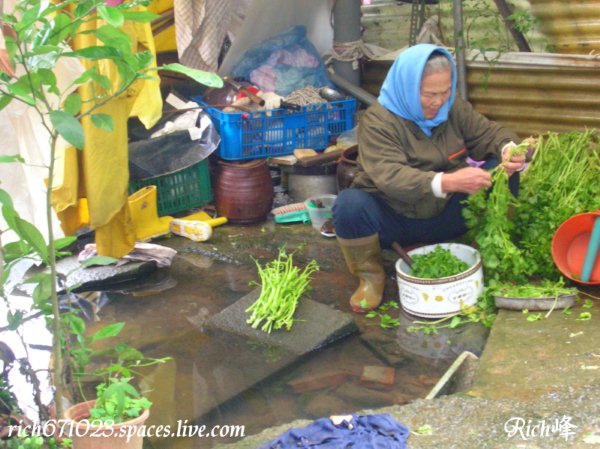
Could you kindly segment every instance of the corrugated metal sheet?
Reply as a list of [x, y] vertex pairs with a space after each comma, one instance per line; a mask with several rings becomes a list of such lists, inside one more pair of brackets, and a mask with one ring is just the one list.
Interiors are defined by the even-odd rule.
[[467, 64], [468, 91], [469, 100], [477, 110], [491, 119], [506, 125], [522, 136], [542, 133], [548, 131], [562, 132], [586, 128], [600, 128], [600, 57], [531, 53], [508, 53], [503, 55], [493, 69], [480, 58]]
[[[467, 69], [469, 100], [477, 110], [489, 118], [497, 121], [512, 129], [523, 137], [551, 131], [560, 132], [590, 128], [600, 128], [600, 57], [533, 53], [506, 53], [500, 57], [493, 69], [480, 58], [468, 57]], [[380, 87], [392, 61], [373, 61], [368, 64], [363, 80], [363, 87], [374, 95], [378, 95]], [[490, 60], [496, 55], [487, 55]]]
[[554, 51], [558, 53], [577, 54], [587, 54], [594, 50], [600, 52], [600, 0], [531, 0], [533, 14], [540, 20], [542, 30], [554, 47]]

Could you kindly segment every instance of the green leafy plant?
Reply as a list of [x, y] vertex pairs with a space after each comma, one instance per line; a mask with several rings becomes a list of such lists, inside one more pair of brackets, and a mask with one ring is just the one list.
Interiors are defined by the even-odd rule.
[[[103, 387], [102, 392], [108, 391], [109, 396], [116, 392], [136, 391], [131, 395], [135, 397], [139, 396], [131, 382], [134, 375], [139, 374], [138, 369], [144, 367], [165, 363], [171, 359], [170, 357], [158, 358], [150, 358], [145, 356], [138, 350], [122, 342], [106, 345], [107, 347], [96, 348], [97, 343], [107, 339], [117, 338], [126, 324], [123, 322], [113, 323], [103, 327], [91, 335], [87, 336], [85, 320], [71, 312], [62, 315], [63, 324], [69, 328], [69, 333], [73, 336], [72, 341], [65, 342], [68, 365], [72, 368], [69, 372], [73, 378], [66, 384], [78, 389], [79, 397], [85, 399], [86, 395], [82, 387], [82, 379], [87, 376], [103, 379], [97, 388]], [[88, 369], [92, 361], [103, 362], [94, 369]], [[72, 391], [72, 396], [76, 398], [76, 392]], [[112, 387], [113, 383], [120, 386]]]
[[564, 279], [560, 279], [556, 282], [545, 280], [538, 284], [533, 284], [529, 283], [522, 285], [517, 285], [510, 283], [496, 284], [493, 290], [494, 295], [503, 297], [522, 298], [553, 298], [564, 295], [574, 295], [578, 294], [578, 290], [570, 287], [565, 287]]
[[[38, 0], [16, 1], [14, 11], [1, 15], [8, 61], [2, 61], [14, 69], [0, 72], [0, 110], [14, 102], [23, 103], [35, 111], [46, 134], [48, 145], [47, 185], [53, 186], [58, 141], [61, 137], [80, 151], [84, 146], [86, 137], [81, 121], [88, 118], [95, 127], [111, 132], [115, 125], [112, 117], [101, 112], [101, 108], [113, 99], [125, 94], [132, 85], [139, 80], [156, 77], [156, 70], [167, 70], [184, 74], [207, 86], [222, 87], [222, 81], [217, 75], [192, 69], [174, 63], [157, 69], [152, 66], [153, 55], [147, 51], [138, 51], [121, 27], [128, 22], [148, 23], [158, 16], [138, 9], [150, 2], [140, 0], [126, 1], [116, 6], [107, 6], [103, 0], [66, 0], [55, 3]], [[74, 360], [76, 373], [95, 355], [80, 344], [84, 329], [74, 315], [60, 313], [57, 291], [61, 279], [56, 270], [56, 260], [65, 254], [65, 248], [74, 241], [73, 237], [55, 240], [51, 214], [51, 188], [46, 193], [47, 242], [39, 230], [20, 216], [7, 192], [0, 188], [0, 201], [1, 213], [8, 227], [17, 237], [17, 241], [3, 245], [2, 238], [6, 230], [0, 230], [0, 294], [9, 308], [7, 330], [18, 331], [26, 320], [39, 316], [44, 316], [53, 335], [53, 361], [56, 415], [62, 416], [62, 400], [70, 368], [63, 363]], [[33, 283], [33, 309], [28, 313], [12, 306], [8, 298], [10, 292], [5, 290], [11, 277], [19, 276], [15, 268], [24, 261], [41, 262], [48, 270], [21, 282]], [[61, 63], [73, 59], [89, 62], [79, 76], [66, 86], [60, 85], [57, 73]], [[92, 47], [74, 49], [72, 45], [77, 37], [93, 34], [101, 44]], [[98, 70], [98, 64], [113, 64], [118, 76], [110, 78]], [[18, 154], [0, 157], [0, 163], [24, 163]], [[39, 399], [39, 394], [35, 394], [40, 411], [40, 420], [48, 419], [48, 409]], [[90, 88], [91, 96], [85, 98], [75, 90], [82, 87]], [[30, 369], [29, 374], [35, 387], [38, 373]], [[77, 342], [74, 348], [70, 347], [73, 337]], [[87, 26], [93, 23], [101, 23], [95, 28]]]
[[593, 315], [589, 312], [581, 312], [577, 318], [575, 319], [578, 321], [586, 321], [591, 320], [592, 316]]
[[428, 279], [436, 279], [455, 275], [466, 271], [469, 267], [469, 265], [454, 255], [449, 250], [445, 249], [438, 245], [432, 251], [425, 254], [415, 255], [412, 257], [414, 261], [411, 267], [411, 273], [414, 277]]
[[[597, 134], [592, 130], [562, 134], [548, 133], [531, 140], [527, 139], [512, 151], [525, 152], [525, 147], [534, 149], [529, 168], [521, 175], [521, 186], [518, 199], [513, 197], [508, 188], [508, 176], [499, 168], [492, 173], [493, 187], [490, 192], [479, 192], [469, 197], [463, 213], [469, 230], [468, 238], [475, 242], [481, 252], [488, 290], [477, 304], [487, 309], [482, 314], [488, 322], [493, 321], [493, 295], [504, 289], [507, 296], [506, 288], [515, 284], [540, 286], [539, 291], [512, 291], [518, 297], [544, 294], [554, 298], [559, 294], [572, 294], [574, 290], [563, 290], [564, 281], [554, 264], [551, 253], [551, 243], [555, 232], [562, 222], [574, 215], [586, 211], [595, 210], [600, 207], [600, 197], [597, 193], [597, 174], [600, 170], [600, 147]], [[564, 315], [569, 314], [571, 310], [563, 310]]]
[[526, 308], [523, 312], [526, 316], [527, 314], [527, 320], [528, 322], [532, 322], [539, 321], [543, 319], [543, 317], [541, 313], [535, 313], [531, 314]]
[[[461, 35], [464, 40], [465, 47], [469, 50], [473, 59], [481, 60], [488, 66], [482, 77], [482, 85], [484, 89], [488, 86], [489, 79], [494, 68], [499, 62], [503, 54], [519, 50], [494, 0], [463, 0], [463, 26]], [[522, 33], [534, 51], [547, 51], [548, 43], [538, 29], [539, 22], [527, 6], [527, 2], [510, 2], [512, 13], [507, 18], [508, 22]], [[438, 10], [440, 18], [442, 36], [442, 41], [449, 46], [454, 46], [453, 39], [453, 0], [440, 0]]]
[[465, 221], [470, 229], [470, 236], [477, 244], [481, 253], [487, 279], [505, 282], [527, 283], [531, 277], [556, 281], [560, 275], [553, 262], [551, 254], [551, 243], [553, 235], [560, 224], [575, 214], [600, 208], [600, 197], [597, 193], [597, 175], [600, 165], [600, 152], [597, 136], [593, 130], [562, 134], [550, 133], [537, 139], [529, 168], [522, 174], [519, 198], [514, 198], [508, 188], [508, 176], [499, 168], [492, 173], [493, 185], [491, 192], [479, 192], [469, 197], [464, 212]]
[[152, 404], [145, 396], [140, 395], [136, 388], [130, 384], [131, 378], [124, 377], [122, 378], [110, 378], [107, 383], [102, 383], [97, 386], [96, 393], [96, 401], [93, 408], [90, 409], [90, 420], [97, 420], [102, 422], [119, 423], [135, 418], [141, 415], [143, 411], [150, 408]]
[[535, 276], [543, 279], [556, 280], [561, 277], [551, 257], [551, 243], [555, 232], [563, 222], [574, 215], [600, 208], [600, 195], [598, 195], [598, 173], [600, 173], [600, 142], [594, 129], [561, 134], [551, 133], [541, 136], [529, 168], [523, 173], [518, 202], [513, 219], [514, 225], [514, 239], [520, 249], [526, 268], [523, 273], [528, 277]]
[[[500, 297], [519, 298], [524, 299], [539, 298], [554, 299], [552, 306], [544, 316], [544, 318], [548, 318], [554, 310], [560, 298], [567, 295], [578, 295], [578, 290], [574, 288], [568, 288], [564, 286], [564, 280], [560, 279], [556, 282], [543, 280], [538, 284], [533, 284], [517, 285], [505, 283], [495, 285], [493, 292], [494, 295]], [[541, 314], [536, 314], [527, 316], [528, 321], [536, 321], [542, 318]]]
[[[482, 262], [486, 270], [486, 276], [497, 281], [511, 279], [517, 281], [523, 281], [523, 273], [526, 269], [524, 261], [519, 250], [513, 241], [511, 234], [514, 228], [513, 222], [509, 218], [510, 211], [518, 202], [509, 189], [508, 176], [501, 164], [491, 171], [493, 187], [490, 192], [483, 190], [469, 196], [466, 201], [467, 207], [462, 211], [465, 221], [470, 230], [470, 235], [476, 242], [482, 257]], [[521, 144], [512, 148], [510, 156], [525, 154], [530, 146], [536, 143], [531, 140], [526, 140]]]
[[486, 287], [481, 295], [478, 297], [475, 305], [463, 307], [459, 313], [433, 321], [422, 321], [414, 320], [412, 325], [407, 328], [407, 331], [413, 333], [422, 332], [427, 335], [439, 333], [439, 329], [448, 328], [453, 329], [467, 323], [478, 323], [490, 329], [495, 319], [496, 313], [493, 291], [490, 287]]
[[[379, 326], [383, 329], [389, 329], [396, 328], [400, 326], [400, 321], [396, 318], [394, 318], [387, 313], [391, 309], [397, 309], [399, 308], [398, 304], [394, 301], [389, 301], [379, 306], [376, 310], [369, 311], [365, 316], [367, 318], [375, 318], [379, 320]], [[360, 305], [362, 308], [367, 309], [368, 307], [367, 301], [363, 299]]]

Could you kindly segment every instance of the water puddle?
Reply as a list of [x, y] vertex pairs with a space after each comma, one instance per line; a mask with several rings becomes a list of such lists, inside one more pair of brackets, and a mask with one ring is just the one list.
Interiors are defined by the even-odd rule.
[[[215, 437], [156, 437], [147, 439], [148, 446], [156, 449], [211, 448], [218, 444], [232, 442], [270, 427], [301, 419], [310, 419], [406, 403], [425, 396], [457, 356], [466, 349], [479, 354], [488, 334], [477, 329], [445, 330], [433, 335], [406, 332], [413, 319], [396, 311], [389, 312], [399, 318], [401, 326], [396, 329], [381, 329], [377, 321], [354, 315], [360, 332], [301, 357], [277, 347], [229, 334], [212, 335], [205, 328], [208, 319], [234, 303], [254, 289], [250, 282], [257, 280], [256, 267], [227, 259], [219, 260], [204, 253], [180, 251], [169, 269], [163, 269], [132, 283], [118, 285], [97, 294], [82, 294], [82, 311], [89, 320], [88, 331], [92, 333], [110, 323], [123, 321], [127, 323], [118, 339], [154, 358], [171, 357], [172, 361], [146, 369], [142, 387], [154, 404], [147, 426], [170, 426], [170, 430], [187, 429], [188, 435], [203, 425], [205, 430], [218, 429]], [[337, 267], [328, 263], [313, 281], [312, 299], [344, 311], [345, 301], [355, 282], [344, 266]], [[327, 260], [316, 250], [307, 248], [307, 257]], [[365, 379], [374, 373], [376, 379]], [[49, 334], [42, 341], [50, 342]]]
[[[300, 358], [281, 349], [232, 335], [209, 335], [204, 328], [207, 320], [251, 291], [250, 281], [256, 280], [256, 267], [222, 262], [197, 253], [179, 253], [170, 270], [161, 270], [130, 292], [125, 288], [109, 293], [110, 303], [101, 310], [102, 322], [90, 324], [90, 330], [117, 321], [127, 322], [120, 338], [149, 356], [174, 358], [171, 362], [149, 369], [143, 387], [152, 390], [147, 394], [154, 403], [149, 424], [176, 427], [202, 425], [209, 429], [244, 425], [245, 436], [255, 434], [266, 428], [303, 418], [308, 419], [405, 403], [425, 396], [455, 358], [465, 348], [477, 352], [483, 345], [485, 335], [461, 336], [442, 332], [436, 335], [413, 334], [405, 332], [412, 319], [401, 315], [401, 328], [383, 331], [375, 321], [357, 317], [360, 332]], [[345, 267], [321, 273], [313, 282], [313, 298], [337, 305], [340, 282], [348, 283]], [[238, 440], [239, 436], [208, 438], [152, 438], [148, 441], [155, 449], [210, 448], [217, 444]], [[394, 379], [386, 384], [360, 381], [367, 367], [392, 368]]]

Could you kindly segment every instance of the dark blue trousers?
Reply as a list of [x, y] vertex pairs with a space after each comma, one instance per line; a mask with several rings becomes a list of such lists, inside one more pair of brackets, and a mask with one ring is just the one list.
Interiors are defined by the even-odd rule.
[[[333, 208], [334, 224], [337, 236], [346, 239], [353, 239], [378, 234], [382, 248], [390, 248], [392, 242], [396, 242], [403, 246], [419, 243], [439, 243], [454, 239], [466, 233], [467, 229], [461, 212], [465, 206], [462, 202], [469, 196], [464, 193], [454, 193], [441, 213], [431, 218], [423, 219], [408, 218], [399, 214], [377, 196], [358, 189], [348, 188], [339, 193]], [[517, 197], [519, 186], [519, 173], [514, 173], [509, 180], [509, 186], [512, 193]], [[497, 159], [491, 159], [481, 167], [490, 170], [499, 164]]]

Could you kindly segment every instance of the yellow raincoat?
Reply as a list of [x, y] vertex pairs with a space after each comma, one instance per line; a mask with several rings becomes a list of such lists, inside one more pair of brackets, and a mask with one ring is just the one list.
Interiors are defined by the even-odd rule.
[[[174, 0], [155, 0], [148, 6], [148, 10], [156, 14], [166, 14], [165, 19], [157, 21], [157, 25], [154, 32], [154, 41], [157, 53], [170, 52], [177, 52], [174, 18], [171, 14], [170, 18], [168, 14], [173, 12], [174, 4]], [[165, 23], [170, 24], [169, 26], [164, 26]]]
[[[71, 235], [87, 220], [86, 202], [89, 213], [89, 226], [96, 231], [97, 252], [102, 255], [120, 258], [133, 249], [135, 242], [135, 233], [128, 207], [128, 185], [129, 179], [127, 129], [127, 121], [130, 116], [137, 116], [148, 129], [159, 120], [162, 110], [162, 99], [160, 93], [160, 81], [157, 75], [151, 80], [138, 80], [122, 94], [94, 112], [112, 115], [115, 130], [108, 132], [94, 126], [88, 116], [82, 120], [85, 136], [84, 150], [80, 152], [71, 147], [57, 160], [59, 173], [53, 187], [53, 206], [59, 217], [65, 234]], [[156, 55], [150, 24], [133, 23], [128, 21], [121, 29], [131, 37], [133, 51], [149, 50]], [[87, 69], [96, 66], [99, 73], [114, 81], [119, 79], [118, 71], [110, 60], [82, 61]], [[92, 34], [78, 35], [73, 46], [78, 49], [93, 45], [104, 45]], [[102, 89], [97, 85], [89, 83], [79, 89], [85, 113], [86, 100], [92, 98], [94, 89]], [[88, 29], [105, 25], [102, 20], [85, 24]], [[112, 89], [118, 89], [118, 82], [113, 82]]]

